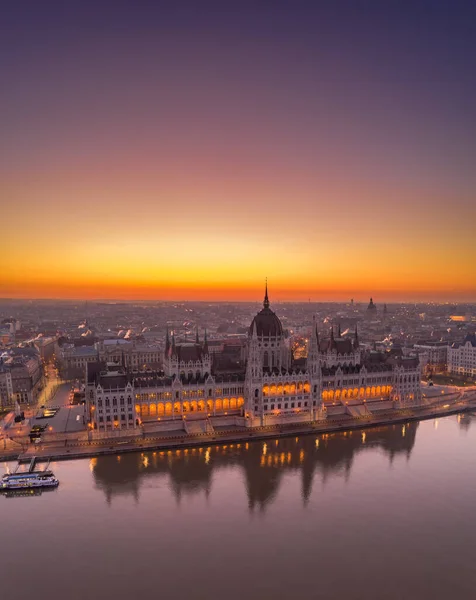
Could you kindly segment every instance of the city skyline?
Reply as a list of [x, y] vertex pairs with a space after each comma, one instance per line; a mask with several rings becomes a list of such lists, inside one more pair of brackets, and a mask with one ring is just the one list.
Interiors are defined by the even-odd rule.
[[472, 301], [476, 300], [474, 226], [476, 77], [471, 60], [476, 53], [475, 8], [467, 3], [430, 2], [370, 3], [276, 3], [271, 9], [240, 2], [240, 7], [148, 6], [133, 11], [124, 3], [98, 3], [93, 13], [86, 5], [64, 8], [54, 1], [42, 6], [29, 2], [4, 9], [0, 59], [4, 80], [0, 104], [3, 134], [0, 163], [4, 250], [0, 255], [0, 297], [142, 300], [260, 301], [265, 276], [270, 279], [273, 301], [369, 301]]

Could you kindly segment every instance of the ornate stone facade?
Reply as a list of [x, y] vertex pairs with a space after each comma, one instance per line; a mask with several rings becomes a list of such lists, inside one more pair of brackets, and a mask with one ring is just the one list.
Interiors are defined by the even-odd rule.
[[221, 370], [219, 361], [209, 352], [206, 334], [203, 342], [199, 341], [198, 332], [194, 343], [177, 344], [167, 333], [163, 363], [164, 370], [155, 372], [130, 369], [123, 365], [112, 366], [102, 362], [88, 364], [86, 383], [91, 428], [100, 430], [132, 428], [155, 421], [196, 418], [208, 421], [221, 417], [234, 417], [237, 425], [256, 426], [317, 420], [342, 409], [354, 416], [369, 414], [373, 410], [397, 408], [419, 404], [421, 400], [420, 380], [421, 372], [418, 357], [409, 358], [397, 353], [384, 353], [361, 350], [357, 329], [352, 337], [344, 337], [332, 330], [328, 339], [320, 341], [315, 320], [310, 339], [307, 359], [295, 361], [286, 342], [285, 333], [278, 316], [270, 309], [267, 288], [262, 309], [254, 318], [249, 329], [246, 357], [243, 366], [232, 371]]

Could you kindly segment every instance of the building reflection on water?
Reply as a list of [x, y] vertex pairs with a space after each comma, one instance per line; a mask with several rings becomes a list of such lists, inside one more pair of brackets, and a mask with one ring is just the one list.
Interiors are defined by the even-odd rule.
[[105, 456], [91, 459], [91, 469], [97, 487], [104, 491], [108, 503], [117, 495], [132, 495], [138, 502], [140, 487], [147, 484], [148, 478], [165, 477], [178, 502], [185, 496], [201, 493], [208, 497], [211, 492], [213, 475], [220, 470], [239, 467], [243, 470], [250, 510], [264, 510], [278, 494], [282, 478], [288, 472], [301, 472], [301, 492], [304, 505], [309, 501], [314, 481], [318, 477], [324, 485], [331, 476], [349, 477], [355, 456], [359, 453], [378, 448], [388, 455], [390, 463], [397, 454], [409, 457], [414, 446], [418, 422], [408, 423], [343, 433], [300, 436], [296, 438], [271, 439], [264, 442], [237, 443], [217, 446]]
[[476, 413], [469, 412], [467, 413], [459, 413], [456, 418], [459, 425], [462, 430], [468, 430], [472, 422], [474, 422], [476, 418]]

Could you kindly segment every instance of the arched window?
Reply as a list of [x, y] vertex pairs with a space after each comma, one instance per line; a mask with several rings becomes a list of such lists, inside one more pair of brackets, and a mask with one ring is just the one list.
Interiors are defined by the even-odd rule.
[[269, 366], [269, 356], [268, 351], [265, 351], [263, 355], [263, 366], [264, 368], [268, 368]]

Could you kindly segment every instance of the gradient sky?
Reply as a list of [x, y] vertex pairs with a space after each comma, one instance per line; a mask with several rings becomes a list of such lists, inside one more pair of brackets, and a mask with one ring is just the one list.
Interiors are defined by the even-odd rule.
[[0, 194], [3, 242], [0, 257], [0, 296], [181, 299], [260, 299], [266, 275], [273, 300], [367, 299], [371, 294], [378, 300], [476, 300], [476, 2], [452, 0], [285, 2], [174, 2], [168, 1], [60, 2], [25, 1], [3, 5], [0, 23]]

